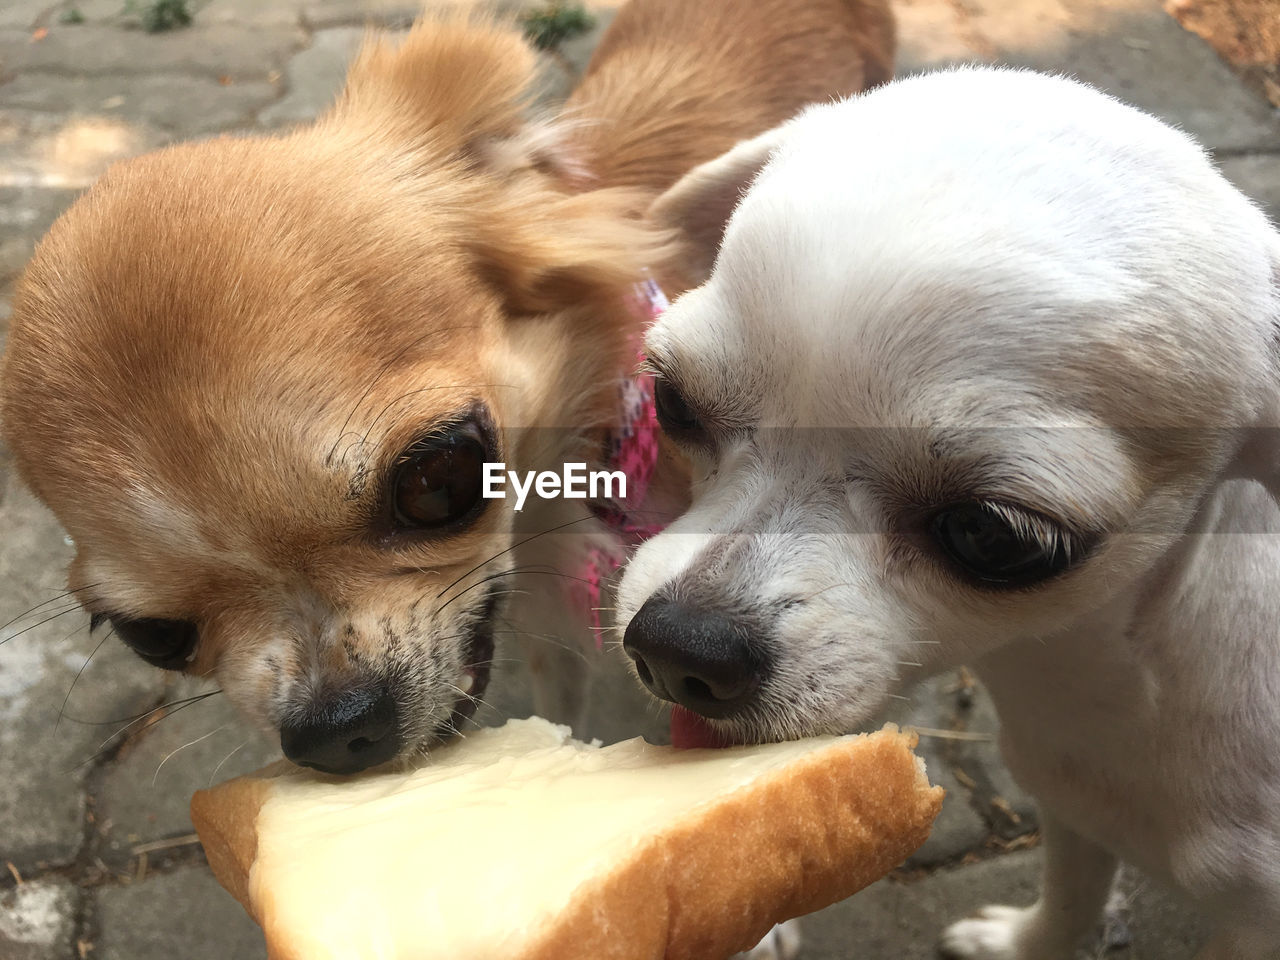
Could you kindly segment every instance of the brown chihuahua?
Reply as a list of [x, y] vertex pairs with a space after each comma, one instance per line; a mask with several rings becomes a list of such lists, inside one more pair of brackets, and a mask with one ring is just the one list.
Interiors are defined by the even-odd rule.
[[[536, 124], [523, 117], [536, 58], [514, 29], [487, 21], [422, 21], [399, 46], [372, 41], [353, 64], [343, 96], [320, 121], [278, 136], [225, 138], [177, 146], [116, 165], [52, 227], [20, 282], [3, 371], [3, 429], [22, 476], [76, 541], [69, 585], [86, 609], [153, 665], [213, 678], [247, 716], [279, 734], [287, 757], [338, 774], [419, 755], [469, 715], [486, 687], [499, 618], [574, 646], [591, 632], [545, 573], [573, 574], [583, 550], [620, 547], [586, 500], [531, 498], [524, 509], [483, 495], [486, 462], [521, 471], [560, 469], [567, 460], [598, 464], [617, 416], [619, 387], [635, 366], [639, 324], [629, 299], [647, 270], [673, 294], [684, 288], [675, 226], [704, 233], [723, 227], [684, 210], [678, 226], [643, 217], [652, 199], [692, 167], [783, 120], [806, 104], [856, 92], [890, 78], [894, 28], [884, 0], [635, 0], [619, 12], [575, 94], [558, 117]], [[531, 650], [541, 714], [570, 720], [580, 700], [581, 662], [551, 643]], [[645, 509], [672, 514], [684, 505], [684, 469], [663, 452]]]

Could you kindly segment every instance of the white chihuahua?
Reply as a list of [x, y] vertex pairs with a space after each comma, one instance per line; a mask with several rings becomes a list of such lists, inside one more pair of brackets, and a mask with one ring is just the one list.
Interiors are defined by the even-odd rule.
[[909, 79], [845, 102], [820, 107], [692, 172], [657, 203], [657, 213], [677, 222], [690, 211], [739, 203], [722, 237], [704, 237], [707, 280], [677, 301], [646, 337], [664, 427], [695, 458], [696, 500], [690, 512], [638, 552], [620, 589], [624, 644], [646, 686], [678, 708], [683, 738], [763, 740], [850, 729], [868, 720], [890, 694], [931, 672], [972, 662], [991, 691], [1002, 720], [1001, 748], [1012, 773], [1041, 802], [1046, 870], [1042, 899], [1028, 910], [993, 906], [945, 931], [941, 950], [950, 957], [1020, 960], [1067, 959], [1093, 927], [1121, 858], [1165, 882], [1213, 916], [1219, 931], [1200, 958], [1251, 960], [1280, 956], [1280, 372], [1280, 235], [1186, 136], [1079, 83], [1023, 71], [968, 69]]

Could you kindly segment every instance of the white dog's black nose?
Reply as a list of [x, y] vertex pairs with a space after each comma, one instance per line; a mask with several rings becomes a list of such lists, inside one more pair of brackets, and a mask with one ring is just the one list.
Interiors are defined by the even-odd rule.
[[386, 689], [357, 688], [317, 701], [305, 713], [287, 720], [281, 727], [281, 746], [286, 757], [296, 764], [334, 774], [352, 774], [390, 760], [400, 747], [395, 700]]
[[706, 717], [723, 718], [735, 713], [751, 699], [759, 687], [763, 665], [749, 629], [742, 622], [710, 610], [653, 597], [642, 606], [625, 630], [624, 649], [633, 660], [640, 678], [656, 696], [679, 704]]

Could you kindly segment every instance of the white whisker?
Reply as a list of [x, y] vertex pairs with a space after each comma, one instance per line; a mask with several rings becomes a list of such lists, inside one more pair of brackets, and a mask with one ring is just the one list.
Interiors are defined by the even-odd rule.
[[226, 728], [227, 724], [224, 724], [206, 734], [180, 746], [164, 757], [159, 763], [153, 776], [152, 785], [154, 787], [157, 781], [159, 773], [165, 764], [177, 753], [206, 739]]

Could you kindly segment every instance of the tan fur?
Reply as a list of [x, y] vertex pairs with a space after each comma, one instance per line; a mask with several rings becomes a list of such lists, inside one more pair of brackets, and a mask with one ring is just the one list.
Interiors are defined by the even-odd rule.
[[[681, 0], [629, 4], [618, 15], [568, 106], [572, 113], [605, 120], [585, 126], [580, 138], [583, 149], [596, 159], [592, 167], [603, 182], [640, 186], [657, 192], [673, 184], [683, 172], [724, 152], [742, 139], [768, 129], [795, 114], [797, 104], [830, 101], [891, 80], [895, 27], [887, 5], [859, 0], [720, 2], [689, 3]], [[678, 130], [667, 121], [673, 110], [685, 118]]]
[[[637, 0], [620, 13], [562, 123], [534, 127], [523, 120], [536, 60], [505, 25], [456, 19], [424, 21], [399, 46], [373, 39], [358, 58], [339, 103], [318, 122], [279, 136], [224, 138], [177, 146], [116, 165], [53, 226], [19, 285], [3, 372], [3, 429], [22, 476], [56, 513], [78, 545], [70, 583], [88, 608], [120, 615], [194, 620], [201, 632], [192, 672], [215, 675], [239, 706], [268, 727], [318, 679], [339, 684], [358, 664], [385, 661], [392, 638], [417, 649], [413, 670], [445, 644], [481, 592], [442, 612], [422, 603], [512, 544], [510, 501], [491, 506], [476, 525], [455, 537], [391, 546], [378, 531], [385, 479], [403, 450], [428, 428], [479, 402], [488, 409], [512, 466], [542, 470], [568, 457], [593, 456], [615, 412], [617, 379], [633, 367], [636, 318], [623, 304], [633, 282], [651, 265], [675, 286], [672, 237], [639, 217], [655, 192], [735, 138], [750, 136], [811, 100], [846, 93], [885, 77], [893, 43], [882, 3]], [[425, 699], [444, 697], [459, 664], [444, 658], [414, 682], [439, 684]], [[668, 462], [660, 494], [673, 506], [683, 497], [683, 472]]]

